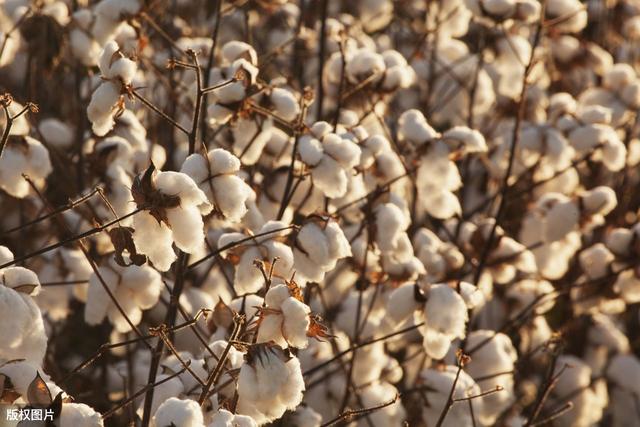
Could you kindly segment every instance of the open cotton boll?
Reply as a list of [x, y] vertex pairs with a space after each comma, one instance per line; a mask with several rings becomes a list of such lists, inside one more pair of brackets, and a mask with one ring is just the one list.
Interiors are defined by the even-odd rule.
[[245, 59], [255, 66], [258, 62], [258, 57], [256, 51], [251, 45], [241, 41], [233, 40], [226, 43], [221, 50], [221, 56], [224, 62], [223, 63], [229, 64], [240, 58]]
[[[152, 401], [150, 414], [155, 414], [158, 408], [165, 402], [172, 398], [175, 398], [185, 392], [184, 385], [178, 377], [174, 377], [169, 380], [170, 375], [164, 374], [159, 374], [156, 379], [156, 382], [160, 383], [154, 389], [153, 401]], [[136, 412], [141, 419], [143, 414], [144, 401], [142, 401]], [[171, 415], [168, 412], [167, 416]], [[178, 404], [177, 406], [182, 406]]]
[[40, 121], [38, 128], [40, 133], [46, 142], [57, 148], [62, 149], [70, 146], [73, 142], [74, 136], [73, 129], [67, 124], [55, 118], [50, 118]]
[[5, 246], [0, 246], [0, 264], [4, 264], [9, 262], [13, 260], [14, 256], [10, 249]]
[[277, 87], [272, 89], [268, 99], [273, 105], [278, 116], [286, 120], [291, 121], [296, 118], [300, 111], [300, 107], [299, 103], [292, 92], [286, 89]]
[[35, 273], [21, 267], [11, 267], [0, 270], [0, 334], [4, 342], [0, 349], [0, 359], [10, 360], [17, 359], [24, 359], [36, 364], [41, 364], [46, 351], [47, 339], [40, 310], [30, 295], [38, 292], [40, 283]]
[[124, 317], [105, 289], [105, 285], [111, 292], [133, 325], [140, 324], [143, 309], [148, 309], [154, 306], [158, 301], [163, 287], [160, 273], [147, 266], [140, 266], [132, 265], [125, 268], [112, 263], [107, 267], [99, 267], [97, 273], [93, 273], [89, 280], [89, 286], [85, 308], [85, 321], [91, 325], [100, 324], [106, 316], [119, 332], [125, 333], [131, 330], [131, 326]]
[[29, 387], [38, 375], [42, 379], [53, 397], [57, 396], [60, 393], [64, 393], [62, 389], [55, 384], [51, 379], [43, 370], [40, 363], [31, 361], [17, 360], [11, 360], [6, 363], [0, 363], [0, 374], [4, 375], [9, 378], [14, 389], [21, 397], [25, 402], [29, 401]]
[[593, 279], [597, 279], [605, 276], [609, 273], [611, 264], [615, 258], [613, 254], [607, 249], [605, 245], [601, 243], [598, 243], [582, 251], [579, 256], [580, 265], [589, 278]]
[[206, 427], [257, 427], [256, 423], [251, 417], [242, 415], [234, 414], [224, 409], [220, 409], [213, 417], [210, 424]]
[[367, 79], [372, 78], [372, 82], [376, 82], [380, 80], [386, 67], [383, 57], [379, 54], [367, 48], [362, 48], [351, 54], [350, 59], [346, 62], [345, 71], [347, 79], [353, 84], [357, 84]]
[[483, 391], [500, 386], [505, 390], [483, 397], [486, 413], [484, 423], [491, 426], [502, 411], [511, 405], [515, 398], [513, 394], [513, 375], [509, 374], [499, 375], [493, 375], [498, 373], [513, 372], [514, 364], [517, 359], [517, 352], [508, 336], [494, 331], [486, 330], [475, 330], [468, 335], [465, 346], [465, 351], [474, 351], [471, 360], [464, 368], [472, 378], [488, 378], [478, 380], [478, 384]]
[[58, 423], [60, 427], [103, 427], [103, 422], [101, 414], [97, 412], [88, 405], [80, 403], [63, 403]]
[[161, 404], [156, 411], [151, 423], [153, 427], [204, 427], [204, 419], [202, 411], [197, 401], [187, 399], [183, 400], [173, 397], [171, 397]]
[[301, 403], [305, 386], [300, 367], [300, 361], [295, 357], [287, 356], [280, 346], [269, 344], [258, 344], [250, 347], [246, 356], [246, 363], [242, 365], [238, 380], [238, 398], [237, 413], [252, 417], [258, 425], [262, 425], [282, 416], [287, 409], [293, 410]]
[[578, 0], [557, 0], [550, 3], [545, 9], [546, 15], [546, 19], [563, 18], [556, 26], [558, 31], [572, 33], [576, 33], [582, 30], [586, 27], [588, 18], [586, 7]]
[[34, 183], [39, 188], [43, 186], [46, 178], [53, 170], [48, 151], [39, 141], [28, 136], [9, 136], [0, 159], [0, 188], [12, 196], [20, 199], [24, 198], [32, 191], [28, 182], [24, 179], [23, 174], [27, 175]]
[[[446, 405], [452, 389], [453, 389], [453, 399], [462, 399], [480, 394], [480, 388], [469, 374], [463, 370], [458, 373], [458, 367], [450, 365], [446, 365], [443, 370], [433, 369], [426, 369], [420, 373], [420, 383], [424, 384], [427, 388], [425, 392], [428, 404], [424, 405], [422, 411], [424, 420], [438, 420]], [[450, 409], [442, 424], [445, 427], [472, 426], [473, 422], [471, 416], [468, 405], [454, 405]], [[480, 416], [483, 412], [483, 399], [471, 399], [475, 416]]]
[[388, 316], [397, 324], [399, 324], [410, 318], [411, 315], [421, 307], [422, 303], [421, 299], [424, 297], [417, 284], [406, 283], [392, 291], [386, 303], [386, 308]]
[[134, 214], [133, 224], [134, 232], [133, 237], [136, 248], [138, 252], [145, 254], [148, 258], [159, 271], [167, 271], [170, 267], [177, 257], [172, 247], [173, 240], [171, 230], [164, 223], [160, 223], [151, 215], [145, 211]]
[[300, 229], [294, 245], [294, 267], [298, 273], [296, 277], [300, 277], [309, 281], [320, 282], [324, 277], [325, 273], [334, 268], [337, 261], [351, 255], [351, 249], [348, 241], [339, 225], [333, 221], [328, 221], [323, 224], [318, 224], [314, 222], [308, 222]]
[[[388, 402], [398, 397], [398, 390], [392, 385], [386, 382], [377, 382], [366, 387], [362, 392], [362, 396], [363, 406], [368, 407], [374, 407]], [[406, 413], [399, 399], [391, 405], [387, 406], [381, 410], [374, 412], [368, 416], [371, 422], [375, 425], [393, 426], [402, 424], [406, 417]], [[366, 420], [360, 420], [357, 425], [363, 427], [369, 425]]]
[[120, 87], [112, 82], [104, 80], [92, 95], [91, 100], [87, 108], [87, 116], [92, 123], [92, 129], [95, 134], [99, 136], [104, 136], [112, 129], [114, 124], [113, 115], [117, 105], [121, 98]]
[[252, 193], [251, 189], [237, 174], [240, 169], [240, 160], [232, 154], [223, 149], [213, 149], [207, 153], [206, 160], [201, 154], [191, 154], [183, 163], [181, 172], [190, 176], [204, 193], [217, 212], [219, 212], [226, 218], [233, 222], [239, 222], [248, 210], [246, 204]]
[[306, 348], [308, 344], [308, 340], [307, 331], [310, 324], [309, 314], [310, 308], [290, 294], [288, 286], [284, 284], [280, 284], [272, 287], [266, 295], [265, 300], [267, 305], [261, 316], [260, 328], [258, 331], [258, 342], [267, 342], [272, 341], [284, 348], [290, 346], [298, 348]]
[[[454, 143], [453, 149], [462, 148], [463, 152], [467, 153], [480, 152], [487, 152], [487, 147], [483, 134], [474, 129], [471, 129], [465, 126], [456, 126], [443, 133], [442, 137], [445, 141]], [[456, 145], [461, 145], [461, 147], [456, 147]]]
[[347, 191], [349, 179], [353, 169], [360, 161], [361, 150], [359, 146], [345, 137], [331, 132], [326, 122], [317, 122], [311, 128], [311, 133], [303, 135], [299, 141], [299, 152], [301, 160], [310, 167], [313, 185], [319, 189], [325, 196], [333, 199], [343, 197]]
[[423, 328], [423, 332], [424, 338], [423, 343], [426, 353], [431, 357], [435, 359], [442, 359], [446, 354], [453, 340], [457, 338], [464, 338], [465, 334], [465, 325], [468, 319], [467, 307], [463, 298], [454, 290], [448, 286], [443, 284], [437, 284], [430, 287], [427, 294], [427, 300], [424, 307], [425, 324]]
[[102, 79], [97, 89], [93, 92], [90, 103], [87, 108], [87, 115], [92, 124], [92, 128], [95, 134], [99, 136], [103, 136], [111, 130], [115, 124], [114, 119], [122, 99], [121, 98], [126, 85], [130, 85], [137, 71], [137, 67], [135, 63], [120, 53], [118, 44], [114, 41], [110, 41], [105, 46], [100, 57], [98, 64], [102, 74]]
[[399, 139], [406, 140], [418, 145], [424, 144], [426, 142], [439, 137], [439, 134], [431, 127], [422, 113], [418, 110], [408, 110], [401, 115], [398, 121], [398, 135]]
[[615, 208], [617, 204], [617, 197], [615, 192], [612, 188], [605, 186], [599, 186], [590, 190], [582, 192], [580, 195], [580, 199], [582, 203], [583, 212], [589, 215], [593, 215], [597, 214], [605, 216]]
[[400, 237], [409, 225], [409, 220], [401, 209], [393, 203], [387, 203], [376, 206], [375, 210], [376, 228], [376, 241], [382, 252], [392, 251], [397, 248]]

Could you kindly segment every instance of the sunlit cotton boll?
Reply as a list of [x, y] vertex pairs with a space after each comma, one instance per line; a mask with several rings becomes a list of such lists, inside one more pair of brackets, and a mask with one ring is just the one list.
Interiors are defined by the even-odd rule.
[[290, 346], [298, 348], [306, 348], [308, 344], [307, 330], [310, 324], [309, 315], [310, 309], [305, 303], [300, 301], [290, 294], [289, 286], [281, 284], [270, 288], [265, 297], [266, 308], [263, 312], [258, 335], [258, 342], [267, 342], [272, 341], [284, 348]]
[[205, 194], [216, 210], [224, 217], [234, 222], [240, 221], [247, 211], [246, 204], [251, 195], [252, 190], [238, 175], [241, 165], [238, 158], [224, 149], [213, 149], [207, 153], [206, 158], [199, 154], [191, 154], [182, 165], [181, 171], [191, 177]]
[[300, 362], [296, 357], [287, 355], [280, 346], [269, 344], [258, 344], [249, 349], [246, 358], [246, 363], [242, 365], [238, 380], [238, 403], [237, 410], [239, 414], [251, 416], [259, 426], [282, 416], [287, 409], [293, 410], [298, 406], [302, 399], [305, 386], [300, 367]]
[[41, 364], [45, 354], [47, 345], [47, 338], [40, 310], [31, 296], [39, 293], [40, 283], [35, 273], [23, 267], [9, 267], [0, 271], [0, 328], [3, 344], [0, 348], [0, 359], [10, 360], [17, 359], [24, 359], [37, 365]]
[[[193, 253], [199, 250], [204, 243], [204, 226], [202, 215], [208, 214], [213, 208], [206, 196], [189, 175], [173, 171], [159, 172], [155, 171], [149, 179], [156, 186], [151, 191], [171, 200], [178, 199], [177, 207], [174, 202], [168, 206], [151, 207], [163, 211], [165, 216], [160, 220], [152, 215], [147, 209], [134, 215], [133, 224], [134, 231], [133, 238], [137, 251], [148, 256], [155, 267], [161, 271], [167, 271], [176, 258], [172, 246], [173, 242], [180, 249], [187, 253]], [[148, 198], [150, 194], [142, 196]]]
[[162, 403], [156, 411], [151, 423], [152, 427], [204, 427], [204, 419], [202, 411], [198, 402], [191, 400], [183, 400], [172, 397]]
[[105, 288], [109, 289], [124, 312], [134, 326], [140, 323], [142, 316], [142, 310], [147, 310], [151, 308], [158, 302], [163, 285], [160, 274], [155, 270], [147, 266], [140, 267], [133, 265], [125, 268], [112, 263], [107, 266], [98, 268], [96, 272], [90, 277], [87, 301], [85, 308], [85, 319], [88, 324], [93, 325], [100, 324], [106, 316], [119, 332], [123, 333], [131, 331], [131, 326], [120, 311]]
[[446, 355], [453, 340], [457, 338], [464, 338], [465, 334], [465, 324], [468, 319], [467, 308], [464, 300], [455, 290], [448, 286], [443, 284], [431, 285], [427, 293], [427, 300], [424, 307], [425, 324], [423, 328], [424, 339], [423, 343], [426, 353], [431, 357], [435, 359], [442, 359]]
[[352, 254], [350, 245], [339, 225], [335, 221], [329, 220], [325, 223], [308, 222], [301, 228], [297, 236], [294, 246], [294, 265], [297, 272], [296, 277], [308, 281], [319, 282], [323, 279], [326, 272], [332, 270], [335, 266], [337, 261]]

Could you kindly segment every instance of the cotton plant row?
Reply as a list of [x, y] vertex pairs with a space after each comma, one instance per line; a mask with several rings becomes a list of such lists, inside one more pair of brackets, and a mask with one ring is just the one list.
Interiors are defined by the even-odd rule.
[[640, 6], [630, 0], [607, 2], [503, 0], [308, 2], [259, 1], [242, 4], [223, 2], [213, 7], [182, 1], [166, 4], [119, 0], [88, 2], [14, 0], [0, 5], [0, 153], [0, 402], [54, 410], [56, 426], [93, 427], [128, 424], [159, 427], [349, 426], [640, 425], [634, 416], [640, 381], [640, 351], [636, 334], [640, 297], [638, 199], [640, 64], [636, 42], [640, 37]]

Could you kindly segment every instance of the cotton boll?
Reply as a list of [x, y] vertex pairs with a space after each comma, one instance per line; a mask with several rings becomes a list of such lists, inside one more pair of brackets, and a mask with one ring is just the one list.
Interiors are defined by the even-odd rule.
[[386, 309], [389, 316], [396, 324], [400, 324], [410, 317], [414, 312], [420, 308], [422, 302], [418, 299], [423, 297], [421, 292], [416, 284], [405, 284], [392, 291], [386, 304]]
[[200, 244], [204, 239], [204, 226], [201, 214], [197, 208], [191, 207], [192, 208], [178, 209], [167, 209], [167, 217], [171, 225], [172, 236], [177, 247], [187, 253], [192, 253], [198, 250]]
[[398, 122], [399, 126], [398, 134], [400, 139], [405, 139], [419, 145], [438, 137], [438, 133], [428, 124], [423, 114], [417, 110], [408, 110], [401, 115]]
[[0, 246], [0, 264], [4, 264], [9, 262], [13, 260], [14, 256], [10, 249], [5, 246]]
[[241, 368], [238, 381], [238, 394], [239, 398], [237, 409], [238, 413], [252, 417], [258, 425], [262, 425], [274, 419], [281, 417], [287, 409], [295, 409], [302, 399], [302, 392], [304, 388], [304, 383], [300, 369], [300, 361], [295, 357], [287, 357], [279, 346], [267, 344], [259, 344], [250, 348], [247, 357], [247, 362]]
[[62, 149], [70, 146], [73, 142], [74, 137], [73, 130], [69, 125], [57, 119], [50, 118], [41, 121], [38, 128], [43, 137], [49, 144]]
[[166, 272], [177, 257], [172, 247], [173, 240], [171, 230], [163, 223], [158, 223], [154, 217], [145, 211], [135, 214], [133, 221], [133, 226], [135, 230], [133, 238], [137, 251], [146, 255], [158, 270]]
[[298, 348], [306, 348], [308, 344], [307, 330], [310, 324], [309, 316], [310, 308], [305, 304], [289, 294], [289, 290], [287, 285], [282, 284], [272, 287], [267, 293], [265, 299], [268, 308], [262, 313], [262, 322], [258, 334], [258, 342], [264, 342], [273, 341], [284, 347], [292, 346]]
[[290, 121], [294, 120], [300, 112], [300, 108], [299, 103], [291, 92], [283, 88], [274, 88], [271, 92], [269, 99], [272, 104], [273, 104], [278, 115], [284, 119]]
[[101, 415], [89, 406], [81, 403], [63, 403], [60, 415], [59, 422], [60, 427], [103, 427], [103, 421]]
[[382, 74], [386, 67], [382, 56], [368, 49], [364, 48], [353, 53], [350, 59], [346, 64], [345, 71], [347, 79], [353, 84], [357, 84], [373, 76], [377, 76], [371, 81], [374, 82], [378, 81], [382, 78]]
[[424, 310], [425, 320], [423, 345], [427, 354], [434, 359], [442, 359], [446, 354], [452, 341], [457, 338], [464, 338], [465, 334], [465, 325], [468, 318], [467, 309], [464, 299], [451, 288], [446, 285], [439, 284], [430, 286], [427, 296], [427, 300]]
[[603, 186], [593, 188], [592, 190], [583, 192], [580, 196], [584, 212], [589, 215], [599, 214], [605, 216], [614, 209], [617, 204], [617, 198], [614, 190], [609, 187]]
[[[453, 389], [453, 399], [460, 399], [480, 394], [480, 389], [473, 379], [465, 370], [461, 370], [458, 375], [458, 367], [449, 365], [442, 370], [430, 369], [425, 370], [420, 373], [420, 382], [428, 387], [425, 393], [429, 404], [424, 406], [422, 410], [424, 419], [429, 420], [438, 420], [446, 405], [449, 395]], [[446, 427], [467, 426], [472, 426], [472, 420], [468, 405], [454, 405], [450, 409], [442, 425]], [[483, 404], [482, 399], [472, 399], [471, 402], [473, 406], [475, 417], [483, 413]]]
[[442, 136], [445, 141], [450, 140], [461, 145], [464, 152], [470, 153], [471, 152], [486, 152], [487, 148], [484, 136], [479, 131], [463, 126], [456, 126], [444, 132]]
[[[156, 379], [156, 382], [163, 382], [154, 388], [154, 394], [150, 413], [155, 414], [159, 407], [170, 399], [175, 398], [185, 391], [184, 386], [178, 377], [174, 377], [168, 380], [169, 375], [163, 374], [159, 374]], [[176, 414], [184, 415], [186, 420], [191, 415], [188, 406], [185, 411], [180, 411], [181, 407], [189, 405], [175, 403], [170, 404], [177, 409]], [[143, 401], [137, 411], [137, 415], [142, 418], [144, 401]], [[165, 411], [167, 417], [171, 416], [173, 411]]]
[[256, 422], [250, 417], [242, 415], [234, 414], [224, 409], [220, 409], [213, 417], [208, 427], [257, 427]]
[[120, 89], [116, 84], [106, 81], [101, 83], [92, 95], [91, 100], [87, 108], [87, 115], [92, 124], [92, 131], [98, 136], [104, 136], [114, 127], [113, 113], [116, 106], [121, 98]]
[[18, 198], [24, 198], [32, 191], [30, 186], [27, 181], [23, 178], [22, 174], [28, 175], [38, 188], [43, 187], [45, 178], [50, 174], [53, 169], [50, 160], [48, 150], [37, 140], [28, 136], [23, 137], [15, 136], [9, 136], [0, 159], [0, 188], [12, 196]]
[[250, 45], [240, 41], [234, 40], [229, 42], [228, 42], [222, 47], [221, 52], [222, 59], [227, 63], [231, 63], [238, 59], [243, 58], [249, 61], [252, 65], [257, 65], [258, 61], [256, 60], [258, 59], [257, 54], [254, 48]]
[[[20, 280], [28, 277], [20, 271], [10, 272], [15, 269], [26, 270], [20, 267], [12, 267], [0, 271], [0, 274], [3, 278], [2, 282], [4, 286], [0, 286], [0, 333], [3, 338], [3, 345], [0, 349], [0, 359], [11, 360], [21, 358], [36, 364], [41, 364], [46, 351], [47, 339], [41, 314], [39, 308], [29, 295], [21, 292], [21, 288], [28, 291], [32, 285], [39, 286], [39, 281], [33, 282], [33, 276], [26, 282]], [[21, 281], [13, 283], [10, 281], [12, 276]], [[8, 270], [10, 275], [8, 280], [6, 274]], [[19, 284], [28, 286], [20, 288]]]
[[215, 149], [207, 152], [207, 160], [198, 154], [193, 154], [188, 157], [183, 164], [181, 171], [190, 176], [203, 191], [214, 206], [223, 216], [234, 222], [240, 221], [247, 211], [246, 204], [252, 193], [251, 189], [237, 174], [240, 168], [240, 160], [224, 149]]
[[562, 18], [562, 21], [557, 24], [556, 27], [558, 31], [576, 33], [582, 30], [587, 24], [588, 17], [586, 9], [579, 0], [560, 0], [551, 2], [545, 11], [548, 19]]
[[160, 405], [155, 413], [152, 422], [153, 427], [204, 427], [204, 418], [198, 402], [191, 400], [181, 400], [175, 397], [171, 397]]
[[602, 160], [604, 165], [612, 172], [619, 171], [624, 168], [626, 163], [627, 151], [623, 142], [618, 139], [613, 139], [606, 141], [602, 148]]
[[495, 374], [514, 371], [514, 363], [517, 359], [517, 354], [509, 337], [501, 333], [487, 330], [477, 330], [468, 334], [465, 349], [468, 353], [473, 351], [471, 361], [464, 367], [472, 378], [489, 377], [489, 379], [479, 380], [478, 384], [483, 391], [499, 386], [503, 387], [504, 391], [492, 394], [483, 398], [486, 412], [482, 419], [484, 423], [491, 425], [504, 409], [510, 406], [515, 398], [513, 394], [513, 374], [508, 374], [493, 376]]

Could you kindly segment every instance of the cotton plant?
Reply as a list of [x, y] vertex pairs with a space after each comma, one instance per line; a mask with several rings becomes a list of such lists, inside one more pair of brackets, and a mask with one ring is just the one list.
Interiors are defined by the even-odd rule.
[[501, 413], [513, 403], [514, 381], [512, 375], [508, 374], [496, 376], [491, 375], [512, 371], [517, 357], [517, 353], [508, 336], [494, 331], [484, 330], [476, 330], [468, 335], [465, 345], [465, 351], [471, 354], [471, 360], [465, 367], [465, 371], [473, 378], [478, 378], [478, 386], [484, 390], [498, 387], [500, 391], [486, 396], [482, 399], [485, 411], [481, 419], [486, 424], [492, 424]]
[[205, 195], [212, 208], [223, 217], [233, 222], [239, 222], [247, 211], [247, 200], [251, 197], [252, 191], [239, 175], [241, 163], [237, 157], [223, 149], [213, 149], [204, 156], [200, 154], [192, 154], [183, 163], [181, 172], [192, 178]]
[[[477, 73], [477, 82], [476, 93], [472, 109], [477, 120], [489, 114], [496, 101], [497, 96], [491, 76], [487, 67], [478, 68], [481, 64], [479, 55], [472, 53], [467, 45], [456, 38], [439, 39], [434, 51], [439, 59], [437, 64], [432, 65], [428, 59], [431, 52], [425, 45], [422, 54], [412, 59], [411, 64], [417, 75], [417, 82], [420, 89], [418, 100], [441, 99], [445, 100], [429, 118], [434, 124], [441, 125], [452, 123], [456, 125], [464, 125], [467, 121], [465, 111], [470, 103], [470, 97], [468, 92], [464, 90], [452, 92], [451, 87], [462, 87], [461, 82], [474, 80]], [[430, 26], [435, 29], [441, 26], [435, 18], [439, 15], [441, 20], [450, 17], [458, 18], [456, 23], [452, 25], [452, 29], [443, 30], [457, 32], [459, 37], [465, 35], [468, 30], [469, 25], [468, 21], [471, 14], [467, 8], [460, 5], [456, 8], [455, 2], [451, 2], [437, 8], [428, 20], [432, 20]], [[434, 84], [431, 90], [426, 82], [431, 80]], [[411, 108], [417, 103], [412, 103], [407, 107]], [[429, 7], [436, 9], [435, 5]], [[465, 10], [467, 15], [465, 19]]]
[[44, 185], [46, 179], [53, 170], [49, 150], [38, 140], [29, 136], [9, 135], [0, 158], [0, 188], [8, 194], [16, 198], [22, 199], [33, 193], [31, 186], [24, 176], [25, 175], [32, 181], [36, 188], [41, 189]]
[[[580, 192], [572, 198], [559, 193], [548, 193], [537, 200], [535, 209], [528, 212], [524, 219], [519, 238], [522, 243], [528, 246], [541, 245], [531, 250], [535, 257], [538, 268], [544, 277], [552, 279], [560, 277], [567, 271], [569, 262], [580, 245], [578, 229], [583, 228], [587, 229], [604, 222], [604, 217], [615, 208], [618, 201], [614, 192], [610, 187], [601, 186], [590, 190]], [[549, 248], [554, 250], [555, 257], [550, 256]]]
[[[23, 267], [13, 266], [0, 270], [1, 285], [0, 290], [2, 297], [0, 301], [2, 305], [2, 330], [3, 344], [0, 350], [0, 359], [7, 361], [17, 359], [22, 359], [39, 366], [43, 361], [46, 351], [48, 340], [41, 312], [33, 297], [37, 295], [41, 289], [40, 281], [34, 272]], [[14, 256], [9, 252], [10, 260]]]
[[[426, 369], [420, 373], [420, 383], [428, 386], [426, 393], [427, 404], [422, 408], [422, 417], [426, 420], [438, 420], [447, 403], [448, 397], [452, 390], [454, 399], [466, 398], [480, 394], [480, 388], [473, 379], [465, 370], [460, 370], [458, 375], [458, 367], [451, 365], [447, 365], [442, 370], [432, 369]], [[450, 408], [450, 414], [444, 419], [443, 426], [462, 426], [473, 425], [472, 416], [467, 405], [454, 405]], [[473, 412], [477, 417], [481, 417], [483, 413], [483, 401], [480, 399], [473, 399], [470, 401], [473, 408]]]
[[490, 22], [521, 21], [527, 22], [532, 21], [539, 17], [540, 13], [540, 5], [534, 1], [528, 0], [508, 0], [502, 1], [480, 0], [468, 0], [464, 2], [467, 7], [475, 16], [488, 19]]
[[13, 360], [0, 363], [0, 376], [8, 387], [3, 389], [3, 397], [9, 397], [9, 403], [29, 405], [53, 412], [58, 424], [62, 427], [70, 427], [74, 426], [85, 427], [103, 427], [103, 421], [101, 415], [88, 405], [80, 403], [74, 403], [70, 397], [57, 385], [51, 379], [39, 366], [28, 361], [20, 360]]
[[284, 348], [291, 346], [297, 348], [305, 348], [308, 344], [309, 336], [308, 338], [307, 331], [311, 324], [310, 316], [310, 308], [302, 301], [300, 301], [300, 295], [292, 295], [289, 285], [282, 284], [271, 287], [265, 296], [265, 306], [262, 310], [261, 314], [261, 318], [258, 324], [257, 342], [267, 342], [272, 341]]
[[465, 127], [454, 127], [440, 135], [431, 127], [422, 113], [417, 110], [410, 110], [403, 113], [399, 120], [399, 136], [406, 144], [410, 144], [415, 150], [425, 150], [421, 158], [422, 163], [417, 172], [418, 194], [421, 204], [429, 215], [442, 219], [450, 218], [461, 213], [460, 203], [454, 192], [462, 186], [460, 175], [457, 167], [451, 158], [461, 154], [486, 152], [487, 148], [484, 138], [479, 132]]
[[332, 126], [326, 122], [316, 122], [311, 127], [308, 134], [301, 136], [298, 145], [298, 151], [301, 161], [309, 168], [313, 185], [319, 189], [327, 198], [338, 198], [346, 194], [349, 177], [355, 167], [359, 163], [361, 151], [358, 145], [334, 132]]
[[210, 213], [213, 208], [206, 195], [189, 175], [181, 172], [165, 171], [157, 171], [152, 163], [146, 171], [135, 178], [132, 187], [132, 196], [140, 212], [133, 216], [133, 241], [138, 252], [147, 256], [149, 260], [159, 271], [167, 271], [177, 257], [172, 247], [174, 243], [181, 250], [187, 253], [197, 252], [204, 243], [204, 224], [202, 216]]
[[43, 283], [54, 283], [75, 282], [79, 284], [71, 286], [49, 286], [43, 287], [35, 299], [42, 312], [55, 322], [65, 319], [71, 312], [70, 305], [73, 298], [85, 303], [89, 286], [83, 282], [88, 281], [93, 271], [89, 262], [81, 250], [62, 248], [45, 258], [46, 262], [36, 268], [38, 276]]
[[[89, 279], [89, 286], [85, 308], [85, 321], [91, 325], [98, 325], [107, 317], [116, 329], [122, 333], [129, 332], [132, 328], [129, 322], [135, 326], [140, 323], [142, 316], [142, 311], [150, 309], [158, 302], [163, 285], [160, 274], [150, 267], [132, 265], [128, 267], [122, 267], [111, 261], [109, 264], [98, 268]], [[109, 288], [110, 293], [105, 288]]]
[[91, 96], [91, 101], [87, 108], [87, 115], [92, 124], [92, 131], [99, 136], [105, 136], [115, 125], [114, 119], [124, 107], [124, 99], [123, 95], [132, 82], [137, 70], [136, 63], [124, 55], [115, 41], [110, 41], [104, 46], [98, 62], [102, 80]]
[[238, 379], [238, 413], [252, 417], [258, 425], [263, 425], [274, 419], [281, 417], [287, 409], [294, 409], [301, 402], [305, 386], [300, 367], [300, 361], [294, 356], [288, 355], [280, 346], [273, 344], [257, 344], [248, 349], [245, 363], [241, 367]]
[[326, 272], [332, 270], [340, 259], [347, 257], [352, 254], [350, 246], [341, 227], [335, 220], [319, 217], [321, 218], [310, 218], [300, 229], [293, 244], [294, 266], [296, 277], [302, 283], [310, 281], [322, 281]]

